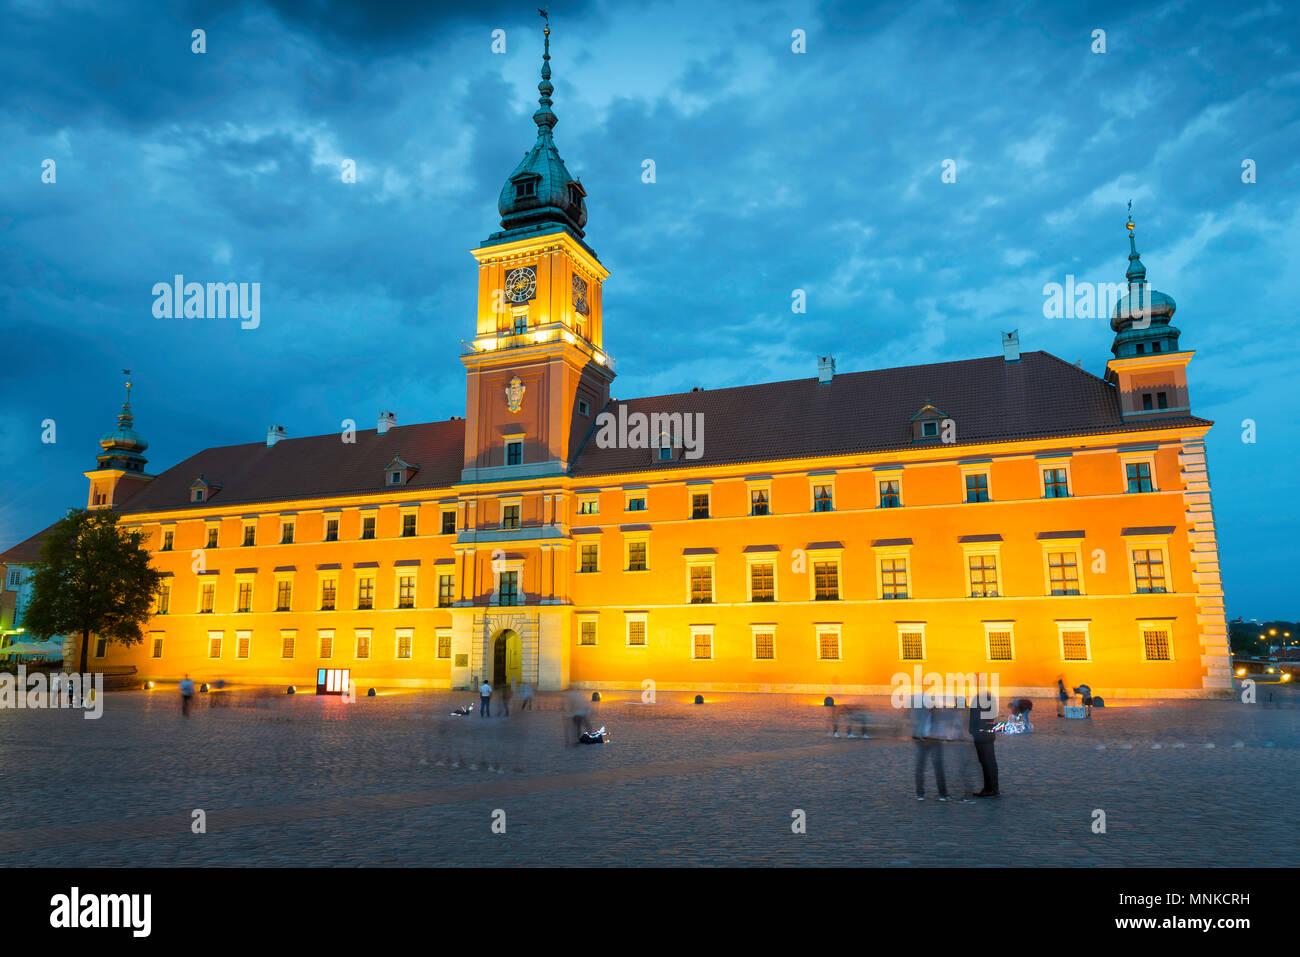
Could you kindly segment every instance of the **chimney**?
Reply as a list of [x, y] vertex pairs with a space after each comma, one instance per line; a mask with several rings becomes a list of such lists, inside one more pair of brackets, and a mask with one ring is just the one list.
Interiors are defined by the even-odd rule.
[[829, 383], [832, 379], [835, 373], [835, 361], [833, 356], [819, 356], [818, 363], [818, 369], [819, 383], [824, 384]]
[[1005, 362], [1016, 362], [1020, 361], [1020, 353], [1018, 333], [1018, 329], [1010, 332], [1002, 334], [1002, 342], [1004, 358]]
[[267, 447], [272, 447], [279, 441], [287, 437], [284, 427], [279, 425], [273, 425], [268, 429], [266, 441]]
[[395, 414], [388, 411], [382, 411], [378, 416], [377, 434], [382, 435], [386, 433], [390, 428], [395, 428], [397, 423]]

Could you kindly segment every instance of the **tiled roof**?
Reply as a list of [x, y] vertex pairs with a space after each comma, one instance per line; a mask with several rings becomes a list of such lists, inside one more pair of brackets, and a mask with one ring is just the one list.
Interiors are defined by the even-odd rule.
[[40, 532], [17, 544], [0, 554], [0, 564], [32, 564], [39, 561], [41, 549], [45, 538], [57, 522]]
[[[956, 420], [956, 446], [985, 442], [1210, 424], [1207, 420], [1186, 416], [1150, 422], [1123, 422], [1113, 385], [1045, 352], [1028, 352], [1012, 364], [1000, 356], [836, 375], [828, 384], [811, 378], [612, 402], [606, 408], [617, 416], [620, 404], [633, 413], [676, 412], [704, 414], [703, 456], [658, 463], [649, 449], [598, 448], [592, 430], [574, 463], [572, 475], [581, 476], [863, 452], [868, 453], [913, 448], [911, 416], [930, 402]], [[356, 443], [344, 443], [339, 434], [283, 439], [271, 448], [260, 442], [203, 450], [162, 473], [120, 508], [124, 514], [392, 491], [385, 483], [384, 465], [398, 458], [420, 467], [405, 488], [441, 489], [460, 483], [464, 448], [464, 419], [392, 427], [382, 436], [372, 429], [355, 433]], [[204, 503], [190, 503], [189, 488], [199, 475], [222, 488]]]
[[651, 449], [598, 448], [592, 435], [574, 464], [574, 475], [608, 474], [657, 468], [674, 468], [913, 448], [911, 417], [928, 402], [944, 410], [956, 423], [957, 446], [987, 441], [1025, 439], [1188, 425], [1210, 425], [1208, 420], [1187, 416], [1151, 422], [1123, 422], [1113, 385], [1044, 351], [1024, 352], [1019, 362], [1008, 362], [1001, 356], [834, 375], [831, 381], [822, 385], [816, 377], [615, 402], [605, 408], [617, 416], [621, 404], [630, 412], [704, 414], [703, 456], [666, 462], [655, 461]]
[[[426, 488], [444, 488], [460, 481], [463, 465], [464, 419], [392, 427], [382, 436], [375, 429], [355, 432], [355, 443], [344, 443], [340, 433], [280, 440], [271, 448], [261, 442], [203, 450], [159, 475], [119, 509], [124, 514], [361, 493]], [[399, 487], [385, 485], [384, 465], [397, 457], [419, 466], [409, 482]], [[200, 474], [223, 487], [204, 502], [190, 504], [189, 487]]]

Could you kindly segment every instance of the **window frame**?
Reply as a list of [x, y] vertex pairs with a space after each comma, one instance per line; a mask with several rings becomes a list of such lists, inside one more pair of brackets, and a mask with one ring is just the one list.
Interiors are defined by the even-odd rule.
[[[690, 656], [692, 661], [715, 661], [714, 626], [710, 625], [688, 625], [691, 641], [690, 648]], [[698, 653], [700, 636], [707, 637], [709, 654], [701, 657]]]
[[[990, 620], [982, 622], [984, 629], [985, 660], [989, 663], [1002, 662], [1016, 662], [1016, 639], [1014, 626], [1016, 622], [1012, 620], [994, 621]], [[1009, 646], [1009, 658], [992, 658], [991, 638], [992, 634], [1006, 632], [1008, 636]]]
[[[1124, 453], [1120, 455], [1121, 488], [1122, 494], [1151, 494], [1161, 491], [1157, 478], [1155, 455], [1154, 451], [1138, 453]], [[1143, 464], [1148, 466], [1150, 489], [1134, 491], [1130, 490], [1129, 485], [1128, 466]]]
[[[776, 640], [778, 627], [775, 623], [750, 623], [751, 639], [750, 645], [751, 655], [751, 660], [765, 662], [777, 660], [777, 644]], [[772, 639], [771, 646], [771, 655], [766, 657], [759, 657], [758, 652], [758, 634], [770, 634]]]
[[[1090, 630], [1090, 620], [1056, 620], [1056, 624], [1058, 635], [1058, 655], [1061, 662], [1067, 662], [1084, 663], [1093, 661]], [[1083, 632], [1085, 658], [1065, 658], [1064, 634], [1067, 632]]]
[[[1084, 580], [1082, 539], [1044, 539], [1039, 541], [1042, 548], [1042, 557], [1045, 591], [1045, 596], [1051, 598], [1081, 597], [1087, 594]], [[1054, 594], [1051, 573], [1051, 557], [1052, 553], [1072, 554], [1075, 559], [1076, 576], [1078, 589], [1077, 594]]]
[[[700, 557], [688, 556], [685, 563], [686, 579], [686, 604], [695, 605], [716, 604], [716, 578], [715, 555]], [[695, 601], [693, 584], [694, 578], [692, 571], [697, 568], [707, 568], [709, 572], [709, 597], [707, 601]]]
[[[844, 653], [842, 627], [842, 623], [812, 623], [816, 660], [823, 662], [844, 662]], [[828, 657], [823, 654], [822, 635], [834, 635], [836, 655], [832, 657]]]
[[[632, 649], [649, 649], [648, 612], [638, 611], [624, 613], [624, 631], [625, 647]], [[638, 644], [632, 641], [632, 624], [640, 624], [643, 629], [642, 642]]]

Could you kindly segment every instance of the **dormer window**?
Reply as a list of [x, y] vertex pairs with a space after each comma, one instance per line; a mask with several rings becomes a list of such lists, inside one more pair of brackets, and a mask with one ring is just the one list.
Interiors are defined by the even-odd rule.
[[399, 457], [395, 457], [385, 468], [385, 484], [389, 486], [401, 486], [409, 483], [419, 467], [406, 462]]
[[389, 475], [389, 485], [400, 485], [402, 482], [402, 471], [392, 471]]
[[194, 488], [191, 493], [191, 502], [202, 502], [205, 498], [205, 490], [202, 488]]
[[568, 182], [568, 193], [570, 205], [577, 207], [581, 205], [582, 201], [586, 194], [585, 190], [579, 182], [575, 181]]
[[205, 478], [201, 473], [190, 487], [191, 503], [201, 503], [210, 500], [213, 493], [220, 490], [222, 486], [218, 483], [209, 482]]
[[922, 437], [937, 437], [939, 430], [937, 421], [928, 421], [923, 423], [922, 424]]
[[928, 402], [911, 417], [911, 427], [913, 440], [918, 442], [932, 440], [951, 441], [951, 437], [945, 432], [945, 428], [950, 428], [951, 421], [945, 412]]
[[515, 199], [531, 198], [537, 196], [537, 189], [538, 179], [535, 175], [515, 182]]

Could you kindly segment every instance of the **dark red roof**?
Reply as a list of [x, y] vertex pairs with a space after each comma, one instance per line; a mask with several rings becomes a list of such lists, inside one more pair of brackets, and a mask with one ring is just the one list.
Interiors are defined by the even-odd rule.
[[[263, 502], [384, 491], [385, 466], [397, 456], [418, 469], [402, 489], [445, 488], [460, 481], [463, 464], [465, 420], [457, 419], [392, 427], [382, 436], [374, 429], [355, 432], [355, 443], [343, 443], [341, 433], [279, 440], [274, 446], [258, 443], [205, 449], [159, 475], [119, 508], [124, 514], [192, 507]], [[208, 482], [222, 485], [206, 502], [190, 503], [190, 486], [201, 473]]]
[[1123, 422], [1114, 385], [1043, 351], [1023, 353], [1019, 362], [1008, 362], [1001, 356], [835, 375], [827, 384], [812, 378], [685, 393], [610, 403], [607, 409], [616, 415], [621, 404], [630, 412], [704, 414], [703, 457], [658, 463], [646, 449], [599, 448], [592, 437], [573, 466], [574, 475], [609, 474], [658, 467], [704, 466], [858, 452], [884, 451], [914, 447], [911, 417], [929, 402], [955, 420], [957, 446], [996, 440], [1012, 440], [1210, 424], [1208, 420], [1188, 416], [1141, 422]]
[[[996, 440], [1030, 439], [1212, 424], [1194, 416], [1125, 423], [1120, 415], [1114, 385], [1045, 352], [1028, 352], [1011, 364], [1000, 356], [836, 375], [828, 384], [811, 378], [612, 402], [605, 409], [617, 415], [620, 404], [631, 412], [704, 414], [704, 456], [659, 463], [648, 449], [598, 448], [594, 429], [574, 462], [572, 475], [587, 476], [691, 465], [703, 466], [913, 448], [912, 416], [930, 402], [956, 421], [956, 446]], [[404, 488], [445, 488], [461, 482], [465, 420], [453, 419], [356, 433], [356, 443], [343, 443], [339, 434], [283, 439], [271, 448], [260, 442], [204, 450], [161, 474], [121, 507], [123, 514], [384, 491], [385, 466], [397, 457], [420, 468]], [[222, 487], [205, 503], [190, 503], [190, 487], [199, 476]]]
[[46, 537], [57, 522], [0, 554], [0, 564], [20, 564], [24, 565], [36, 563], [40, 558], [41, 548]]

